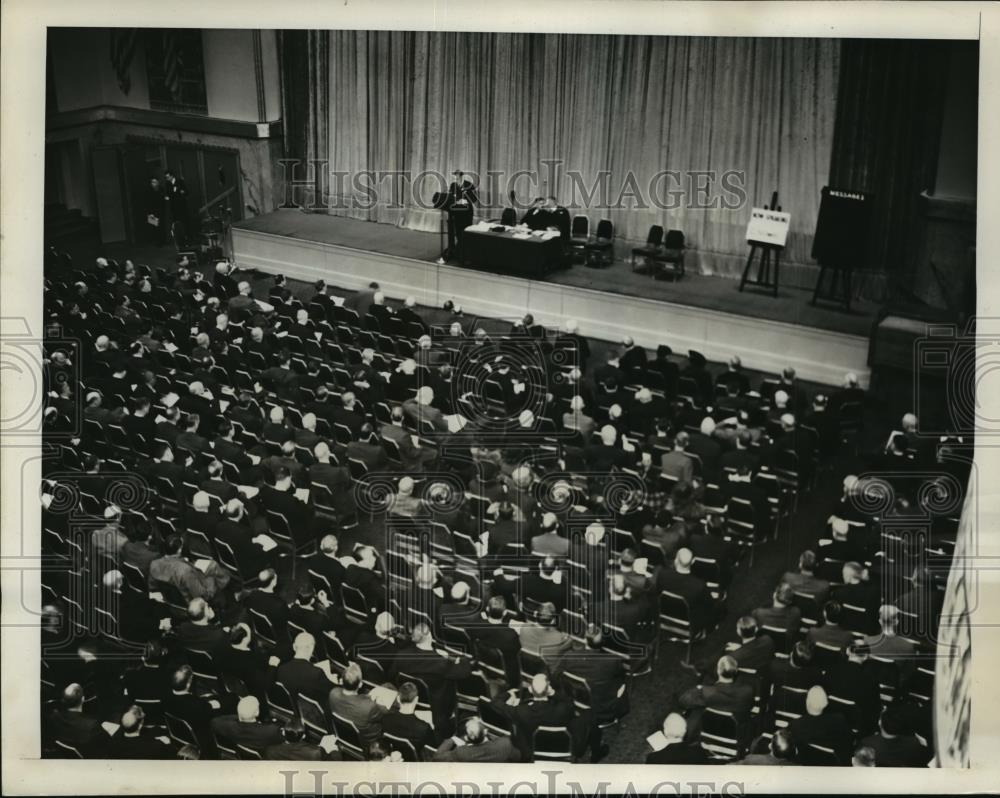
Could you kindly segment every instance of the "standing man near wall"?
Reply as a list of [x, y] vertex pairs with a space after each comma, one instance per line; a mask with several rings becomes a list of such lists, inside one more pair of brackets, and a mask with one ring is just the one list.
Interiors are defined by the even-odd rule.
[[164, 172], [166, 201], [170, 211], [172, 230], [177, 248], [182, 249], [186, 247], [188, 243], [189, 228], [190, 222], [187, 200], [188, 190], [185, 182], [168, 169]]
[[166, 197], [164, 186], [156, 176], [151, 176], [147, 190], [146, 207], [145, 217], [150, 241], [158, 246], [165, 244], [167, 240], [167, 220]]

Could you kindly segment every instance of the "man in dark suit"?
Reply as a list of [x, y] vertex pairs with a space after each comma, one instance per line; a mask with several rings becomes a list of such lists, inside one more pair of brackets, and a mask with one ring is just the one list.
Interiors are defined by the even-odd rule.
[[341, 611], [338, 605], [326, 599], [320, 600], [312, 583], [308, 582], [299, 586], [295, 602], [288, 607], [288, 621], [290, 632], [301, 630], [310, 633], [315, 640], [321, 640], [327, 631], [334, 631], [341, 625], [342, 619]]
[[797, 572], [786, 572], [783, 576], [781, 581], [790, 585], [794, 591], [812, 595], [820, 603], [824, 602], [830, 587], [829, 581], [816, 577], [815, 572], [817, 561], [815, 553], [810, 550], [805, 550], [799, 558]]
[[214, 459], [208, 464], [205, 474], [205, 479], [200, 482], [200, 489], [205, 492], [218, 498], [223, 504], [238, 497], [237, 487], [227, 480], [223, 472], [223, 466], [220, 460]]
[[601, 734], [592, 712], [585, 712], [577, 715], [573, 701], [555, 692], [546, 673], [540, 673], [533, 676], [529, 689], [520, 691], [512, 690], [506, 695], [501, 693], [494, 698], [493, 705], [514, 723], [513, 741], [521, 754], [522, 761], [532, 761], [534, 756], [533, 736], [540, 726], [566, 727], [573, 739], [573, 754], [580, 757], [591, 745], [591, 762], [596, 763], [607, 754], [607, 747], [601, 743]]
[[541, 197], [536, 197], [520, 220], [520, 225], [525, 225], [532, 230], [544, 230], [547, 226], [547, 220], [548, 214], [545, 208], [545, 198]]
[[556, 607], [557, 612], [561, 612], [566, 605], [568, 586], [563, 580], [564, 574], [560, 569], [555, 557], [549, 553], [539, 561], [537, 572], [527, 574], [521, 578], [522, 595], [526, 598], [539, 604], [550, 602]]
[[878, 628], [876, 616], [880, 605], [880, 585], [864, 579], [865, 570], [859, 563], [854, 561], [845, 563], [842, 569], [843, 584], [832, 587], [830, 593], [831, 599], [835, 600], [842, 606], [855, 607], [864, 610], [863, 618], [854, 620], [861, 620], [862, 629], [855, 629], [855, 624], [850, 626], [852, 631], [861, 631], [867, 633], [875, 633]]
[[451, 655], [443, 649], [435, 649], [430, 627], [420, 622], [413, 629], [411, 636], [412, 646], [398, 654], [392, 664], [391, 673], [393, 679], [398, 680], [401, 674], [421, 679], [427, 684], [434, 720], [434, 728], [440, 734], [450, 734], [453, 728], [453, 715], [456, 699], [456, 682], [471, 675], [471, 665], [468, 659]]
[[795, 640], [799, 635], [801, 623], [801, 610], [794, 605], [794, 591], [789, 584], [782, 582], [773, 593], [772, 605], [768, 607], [762, 607], [754, 609], [751, 614], [761, 627], [768, 627], [785, 630], [787, 640]]
[[343, 465], [339, 465], [331, 461], [331, 454], [329, 446], [325, 441], [319, 441], [313, 451], [317, 461], [308, 468], [308, 478], [311, 483], [318, 483], [326, 487], [329, 491], [329, 499], [340, 523], [345, 523], [354, 515], [356, 508], [353, 486], [349, 469]]
[[171, 676], [171, 692], [164, 698], [163, 705], [164, 712], [186, 722], [191, 728], [194, 734], [203, 758], [210, 759], [217, 757], [217, 749], [211, 727], [211, 723], [216, 709], [209, 700], [191, 693], [191, 687], [193, 680], [193, 669], [188, 665], [181, 665]]
[[58, 740], [77, 749], [85, 758], [106, 756], [109, 738], [98, 719], [83, 714], [84, 692], [80, 684], [74, 683], [67, 686], [62, 693], [59, 706], [44, 719], [43, 728], [45, 736], [51, 740]]
[[707, 751], [698, 743], [687, 742], [687, 722], [683, 715], [674, 712], [667, 715], [662, 725], [662, 734], [666, 741], [666, 746], [647, 755], [645, 764], [687, 764], [691, 765], [706, 764], [708, 760]]
[[277, 573], [272, 567], [260, 572], [259, 577], [260, 586], [245, 596], [242, 601], [247, 610], [252, 610], [264, 616], [268, 619], [275, 634], [279, 648], [288, 649], [287, 633], [288, 606], [277, 592]]
[[122, 420], [123, 425], [131, 445], [136, 451], [145, 454], [151, 451], [153, 441], [156, 436], [156, 425], [153, 417], [150, 413], [151, 403], [149, 397], [139, 397], [134, 399], [132, 412]]
[[435, 736], [434, 729], [415, 714], [417, 708], [419, 695], [417, 686], [411, 682], [405, 682], [399, 686], [396, 706], [382, 718], [382, 730], [383, 734], [408, 740], [413, 747], [418, 756], [422, 755], [424, 745], [435, 745]]
[[748, 378], [742, 370], [742, 366], [741, 359], [737, 356], [732, 356], [728, 362], [727, 371], [720, 375], [716, 380], [716, 385], [722, 385], [729, 391], [731, 386], [735, 387], [735, 391], [738, 395], [742, 395], [746, 393], [750, 390], [750, 383]]
[[877, 767], [926, 767], [931, 757], [931, 753], [906, 726], [900, 711], [887, 708], [880, 717], [878, 733], [862, 739], [859, 745], [869, 747], [875, 752], [875, 763]]
[[675, 557], [673, 567], [666, 566], [659, 571], [657, 578], [657, 590], [677, 594], [686, 600], [689, 607], [692, 633], [713, 629], [725, 612], [725, 607], [714, 600], [705, 582], [691, 573], [691, 567], [694, 557], [690, 549], [681, 548]]
[[557, 669], [560, 674], [570, 674], [584, 680], [590, 690], [590, 705], [598, 723], [611, 723], [621, 718], [630, 711], [629, 697], [625, 689], [626, 669], [622, 658], [603, 649], [604, 639], [601, 628], [591, 623], [585, 633], [586, 649], [579, 651], [569, 651], [559, 661]]
[[443, 741], [432, 758], [434, 762], [507, 763], [520, 761], [519, 753], [508, 736], [499, 736], [491, 739], [487, 736], [486, 728], [478, 717], [471, 717], [465, 721], [461, 736], [450, 737]]
[[246, 576], [257, 573], [273, 565], [277, 561], [278, 548], [266, 553], [261, 546], [253, 542], [254, 534], [242, 502], [238, 499], [233, 499], [224, 506], [222, 519], [215, 526], [214, 539], [218, 548], [220, 543], [224, 543], [231, 548], [236, 558], [241, 573]]
[[168, 225], [166, 215], [166, 196], [163, 185], [157, 177], [151, 177], [145, 192], [144, 216], [145, 224], [144, 228], [150, 241], [156, 245], [161, 246], [166, 243]]
[[184, 180], [178, 178], [172, 170], [165, 170], [164, 175], [165, 183], [163, 187], [166, 203], [170, 213], [171, 227], [176, 244], [179, 249], [185, 248], [188, 244], [188, 240], [191, 233], [191, 222], [188, 205], [188, 190]]
[[822, 682], [829, 696], [855, 703], [853, 709], [846, 705], [844, 710], [862, 735], [870, 733], [875, 729], [881, 707], [879, 675], [874, 663], [869, 660], [870, 652], [866, 644], [859, 641], [846, 647], [845, 659], [830, 666]]
[[414, 444], [411, 433], [403, 428], [404, 414], [401, 406], [395, 406], [391, 412], [391, 424], [381, 424], [379, 431], [382, 438], [392, 441], [398, 451], [400, 460], [404, 470], [411, 473], [421, 471], [436, 461], [438, 454], [437, 449], [427, 446]]
[[839, 626], [842, 614], [842, 608], [839, 602], [831, 599], [824, 603], [823, 608], [824, 622], [810, 629], [807, 634], [808, 641], [814, 645], [820, 644], [824, 647], [835, 647], [843, 651], [848, 645], [854, 641], [855, 637], [851, 631]]
[[187, 612], [188, 618], [173, 629], [173, 634], [179, 647], [187, 649], [192, 649], [214, 654], [228, 646], [228, 636], [224, 629], [215, 621], [215, 612], [211, 605], [202, 598], [194, 598], [189, 602]]
[[274, 486], [263, 484], [257, 498], [258, 503], [263, 509], [283, 515], [296, 547], [315, 541], [315, 508], [298, 498], [295, 494], [291, 474], [287, 468], [280, 467], [277, 472]]
[[485, 623], [468, 627], [468, 632], [475, 645], [488, 646], [500, 652], [505, 668], [508, 686], [518, 685], [520, 679], [520, 667], [518, 655], [521, 647], [519, 634], [506, 623], [506, 601], [502, 595], [496, 595], [489, 598], [483, 616]]
[[347, 566], [344, 576], [343, 583], [359, 590], [364, 595], [368, 610], [378, 610], [383, 608], [385, 604], [385, 588], [382, 580], [375, 572], [378, 563], [375, 549], [370, 546], [360, 546], [354, 552], [354, 562]]
[[241, 478], [248, 482], [253, 481], [245, 478], [254, 463], [242, 446], [235, 441], [235, 428], [229, 420], [223, 419], [217, 425], [217, 436], [212, 444], [212, 450], [216, 457], [225, 462], [233, 465], [237, 470]]
[[315, 638], [308, 632], [300, 632], [295, 638], [292, 644], [293, 658], [278, 667], [275, 674], [275, 681], [280, 682], [286, 687], [295, 701], [300, 694], [321, 702], [327, 695], [332, 685], [323, 670], [311, 662], [315, 648]]
[[306, 740], [305, 729], [301, 721], [294, 718], [285, 724], [282, 730], [283, 741], [266, 746], [262, 753], [262, 759], [270, 761], [339, 761], [343, 758], [336, 749], [327, 754], [320, 746], [312, 744]]
[[661, 473], [681, 483], [691, 483], [694, 473], [694, 462], [686, 453], [691, 438], [686, 431], [681, 431], [675, 436], [673, 450], [661, 455]]
[[341, 675], [341, 684], [332, 688], [328, 696], [328, 703], [330, 711], [354, 723], [363, 742], [369, 744], [378, 740], [382, 733], [381, 720], [387, 711], [367, 695], [358, 694], [362, 683], [362, 673], [360, 667], [352, 661]]
[[749, 468], [751, 474], [755, 473], [759, 466], [759, 456], [751, 449], [753, 434], [746, 428], [739, 430], [735, 438], [735, 448], [725, 452], [720, 456], [719, 463], [720, 470], [724, 472], [728, 470], [737, 471], [743, 466]]
[[737, 681], [738, 673], [738, 664], [731, 656], [725, 655], [719, 659], [716, 669], [717, 679], [715, 684], [707, 685], [699, 684], [682, 693], [678, 700], [681, 707], [688, 711], [688, 721], [693, 729], [699, 730], [701, 726], [701, 717], [705, 708], [732, 713], [739, 725], [743, 725], [749, 718], [754, 702], [754, 687], [746, 682]]
[[459, 170], [453, 173], [455, 180], [449, 185], [446, 208], [447, 214], [448, 248], [448, 258], [453, 259], [458, 259], [462, 257], [461, 249], [464, 230], [473, 222], [474, 205], [478, 203], [478, 196], [475, 186], [469, 177]]
[[[726, 654], [736, 660], [739, 668], [755, 670], [760, 678], [767, 679], [774, 659], [775, 649], [773, 640], [769, 636], [760, 634], [758, 624], [752, 616], [743, 616], [737, 621], [736, 628], [739, 641], [727, 645]], [[710, 670], [714, 670], [713, 663], [707, 659], [697, 664], [698, 672], [704, 675], [710, 674]]]
[[626, 336], [621, 343], [622, 351], [619, 357], [619, 366], [627, 380], [644, 372], [647, 365], [647, 356], [645, 350], [641, 347], [637, 346], [631, 336]]
[[822, 764], [822, 760], [810, 745], [816, 745], [826, 748], [832, 749], [842, 764], [846, 763], [853, 749], [853, 735], [850, 727], [843, 715], [828, 707], [829, 702], [826, 692], [822, 686], [816, 685], [808, 689], [806, 696], [806, 713], [789, 724], [789, 731], [798, 749], [798, 760], [803, 764]]
[[141, 707], [132, 704], [122, 716], [119, 732], [111, 739], [110, 758], [123, 759], [157, 760], [174, 758], [174, 752], [170, 745], [162, 740], [143, 730], [145, 714]]
[[327, 592], [327, 598], [332, 601], [339, 601], [340, 593], [340, 586], [343, 581], [345, 573], [345, 568], [338, 558], [338, 538], [332, 534], [327, 534], [320, 541], [318, 553], [309, 558], [307, 562], [307, 569], [313, 579], [313, 586], [317, 591], [322, 590]]
[[279, 726], [272, 723], [263, 723], [259, 721], [260, 707], [258, 698], [247, 695], [239, 700], [235, 715], [223, 715], [213, 719], [211, 723], [211, 728], [216, 737], [233, 745], [242, 745], [253, 750], [261, 752], [269, 746], [282, 742], [282, 734]]
[[384, 448], [377, 440], [374, 433], [374, 429], [371, 423], [365, 422], [361, 427], [358, 440], [352, 440], [347, 444], [345, 453], [348, 460], [359, 460], [364, 464], [369, 472], [378, 472], [385, 469], [388, 464], [388, 457]]
[[366, 316], [372, 303], [375, 292], [379, 290], [381, 286], [376, 282], [370, 282], [367, 288], [360, 289], [345, 300], [344, 307], [355, 311], [362, 320]]

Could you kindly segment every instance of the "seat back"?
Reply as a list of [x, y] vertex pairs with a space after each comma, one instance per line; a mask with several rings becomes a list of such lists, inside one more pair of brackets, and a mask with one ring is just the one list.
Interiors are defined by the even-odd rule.
[[598, 224], [596, 234], [597, 239], [604, 239], [609, 240], [614, 238], [614, 226], [612, 221], [608, 219], [601, 219]]
[[317, 700], [300, 693], [298, 697], [298, 708], [300, 717], [306, 732], [307, 738], [316, 743], [327, 735], [333, 733], [333, 729], [328, 717], [327, 711]]
[[590, 224], [588, 216], [580, 214], [573, 217], [571, 228], [571, 238], [585, 238], [589, 237], [589, 226]]
[[542, 761], [552, 761], [571, 762], [573, 757], [573, 748], [572, 737], [566, 727], [540, 726], [534, 731], [532, 744], [535, 762]]
[[731, 712], [726, 712], [711, 708], [706, 708], [702, 716], [702, 727], [700, 731], [700, 741], [703, 748], [715, 756], [733, 759], [740, 755], [741, 749], [739, 738], [739, 728], [737, 720]]
[[685, 248], [685, 237], [683, 231], [672, 229], [667, 232], [664, 242], [665, 249], [679, 250]]
[[298, 717], [298, 710], [289, 690], [281, 681], [275, 681], [267, 690], [266, 696], [271, 715], [285, 723]]
[[670, 639], [676, 640], [689, 641], [692, 633], [690, 608], [687, 601], [680, 595], [665, 590], [660, 593], [659, 607], [660, 629], [669, 633]]
[[511, 736], [513, 729], [512, 723], [508, 716], [503, 713], [485, 696], [480, 696], [478, 700], [478, 714], [486, 728], [495, 736]]
[[512, 207], [508, 207], [503, 210], [501, 218], [501, 224], [508, 226], [513, 226], [517, 224], [517, 211]]
[[189, 722], [184, 719], [180, 718], [169, 713], [165, 713], [164, 718], [169, 737], [180, 746], [187, 745], [198, 746], [198, 740]]
[[653, 224], [649, 229], [646, 241], [647, 247], [658, 247], [662, 243], [664, 231], [662, 226], [658, 224]]
[[366, 747], [357, 728], [353, 722], [335, 712], [331, 712], [331, 719], [338, 741], [338, 747], [343, 754], [355, 760], [365, 760]]
[[[403, 756], [404, 761], [411, 762], [421, 761], [421, 759], [412, 742], [408, 739], [387, 733], [383, 733], [383, 739], [390, 743], [390, 749], [397, 751]], [[512, 211], [514, 209], [507, 209]]]
[[808, 691], [804, 688], [800, 688], [784, 685], [780, 685], [775, 688], [772, 699], [774, 708], [775, 728], [784, 728], [788, 723], [803, 716], [806, 710], [806, 696]]

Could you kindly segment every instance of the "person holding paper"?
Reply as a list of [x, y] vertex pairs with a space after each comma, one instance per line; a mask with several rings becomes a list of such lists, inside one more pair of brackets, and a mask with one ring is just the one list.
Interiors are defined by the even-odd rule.
[[299, 719], [293, 718], [285, 724], [282, 730], [283, 741], [267, 746], [262, 753], [263, 760], [272, 761], [341, 761], [343, 757], [335, 746], [335, 738], [329, 735], [321, 740], [320, 745], [315, 745], [307, 741], [304, 726]]
[[321, 702], [327, 695], [331, 685], [329, 677], [321, 669], [310, 661], [315, 651], [316, 639], [308, 632], [299, 632], [292, 643], [293, 657], [278, 667], [275, 674], [275, 680], [284, 684], [295, 701], [299, 695], [304, 695]]
[[164, 556], [150, 563], [149, 585], [151, 590], [155, 590], [158, 583], [168, 583], [177, 588], [186, 601], [201, 597], [209, 602], [218, 596], [230, 582], [230, 574], [222, 568], [212, 559], [203, 571], [186, 560], [183, 554], [184, 544], [183, 538], [174, 534], [167, 539], [164, 549]]
[[481, 719], [477, 717], [470, 717], [464, 723], [461, 734], [444, 740], [438, 748], [433, 757], [434, 762], [505, 763], [519, 762], [521, 758], [519, 753], [512, 743], [510, 737], [502, 735], [491, 739], [487, 734]]
[[202, 598], [194, 598], [189, 602], [187, 612], [187, 619], [178, 624], [172, 632], [177, 645], [182, 648], [199, 650], [214, 654], [224, 649], [228, 644], [228, 634], [219, 624], [215, 623], [216, 617], [213, 608]]
[[661, 731], [650, 736], [647, 741], [654, 749], [646, 758], [646, 764], [704, 764], [708, 762], [707, 752], [700, 744], [687, 742], [687, 722], [683, 715], [672, 711], [664, 720]]
[[603, 648], [606, 639], [599, 626], [590, 623], [585, 632], [586, 649], [566, 652], [557, 665], [557, 675], [569, 673], [584, 680], [590, 689], [591, 707], [598, 723], [611, 723], [625, 716], [630, 711], [629, 698], [625, 689], [627, 676], [624, 659]]
[[435, 728], [439, 733], [450, 734], [454, 726], [453, 716], [456, 700], [456, 682], [471, 675], [470, 659], [451, 655], [442, 649], [435, 648], [431, 630], [425, 623], [418, 623], [413, 629], [411, 636], [412, 646], [397, 655], [391, 670], [391, 679], [398, 681], [401, 674], [422, 679], [428, 686]]
[[105, 755], [104, 748], [108, 741], [108, 735], [99, 720], [84, 714], [84, 692], [80, 683], [69, 684], [63, 691], [58, 706], [42, 720], [42, 735], [49, 740], [57, 740], [74, 747], [85, 757]]
[[412, 682], [405, 682], [399, 686], [395, 707], [382, 718], [382, 733], [408, 740], [419, 756], [425, 746], [435, 745], [436, 741], [434, 729], [429, 723], [419, 717], [417, 708], [419, 695], [417, 686]]
[[144, 732], [145, 713], [140, 706], [132, 705], [122, 714], [120, 729], [112, 738], [109, 754], [112, 758], [120, 759], [161, 760], [174, 758], [173, 748], [165, 741], [168, 737], [155, 737], [149, 732]]
[[289, 650], [289, 642], [287, 633], [288, 607], [277, 591], [278, 583], [278, 574], [274, 568], [268, 568], [258, 573], [259, 587], [251, 591], [243, 598], [242, 603], [247, 610], [253, 610], [268, 619], [275, 635], [278, 646], [276, 653], [281, 655]]
[[330, 711], [354, 723], [363, 742], [369, 745], [379, 739], [382, 733], [381, 721], [387, 710], [378, 704], [370, 696], [359, 694], [362, 683], [362, 672], [357, 663], [351, 662], [343, 672], [340, 686], [333, 687], [328, 693], [328, 703]]
[[233, 745], [242, 745], [257, 751], [263, 751], [266, 747], [282, 742], [280, 727], [272, 723], [259, 721], [260, 701], [255, 696], [247, 696], [240, 699], [237, 708], [236, 715], [225, 715], [212, 719], [211, 728], [216, 737], [224, 740]]
[[189, 664], [177, 668], [173, 673], [170, 680], [170, 693], [163, 699], [163, 711], [185, 721], [191, 726], [203, 758], [208, 759], [217, 758], [218, 752], [211, 726], [217, 710], [221, 709], [221, 704], [192, 693], [193, 671]]

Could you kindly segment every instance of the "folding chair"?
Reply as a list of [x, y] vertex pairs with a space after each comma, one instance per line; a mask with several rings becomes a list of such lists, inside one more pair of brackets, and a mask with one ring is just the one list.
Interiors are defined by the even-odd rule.
[[532, 739], [532, 745], [534, 753], [533, 761], [537, 762], [542, 761], [564, 762], [568, 763], [573, 761], [573, 742], [571, 734], [566, 727], [540, 726], [535, 729]]
[[692, 629], [690, 608], [686, 599], [679, 595], [665, 590], [660, 593], [659, 606], [659, 629], [668, 633], [667, 639], [672, 642], [680, 642], [685, 644], [685, 655], [683, 661], [686, 665], [690, 663], [694, 639], [694, 634]]
[[741, 755], [742, 751], [739, 729], [739, 724], [733, 713], [705, 707], [702, 717], [702, 724], [700, 732], [700, 742], [703, 748], [716, 758], [735, 759]]

